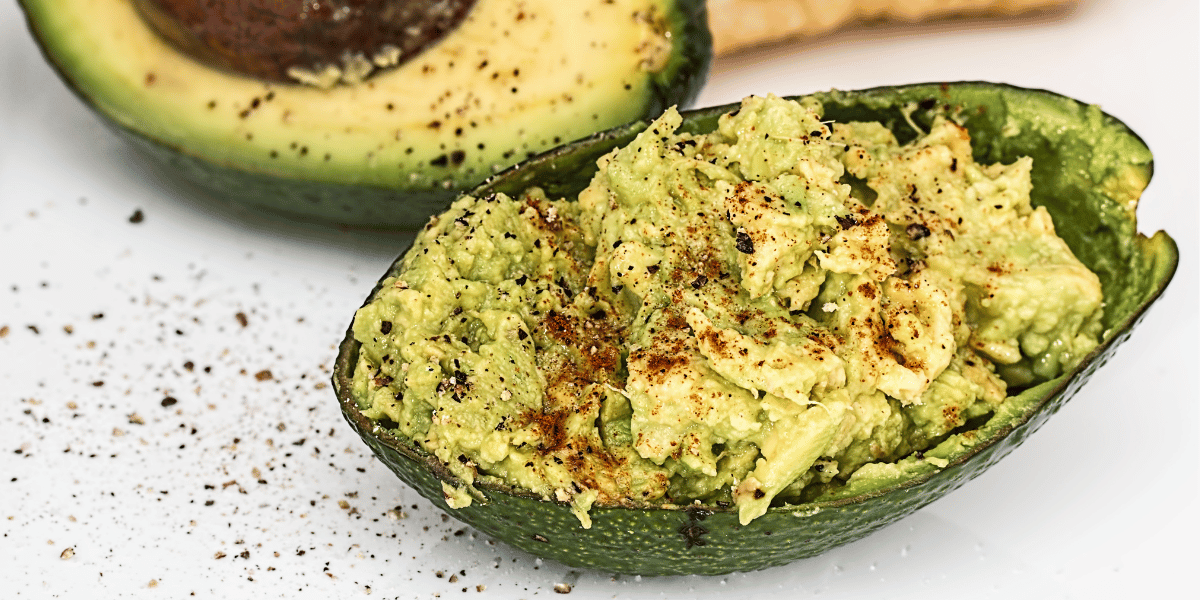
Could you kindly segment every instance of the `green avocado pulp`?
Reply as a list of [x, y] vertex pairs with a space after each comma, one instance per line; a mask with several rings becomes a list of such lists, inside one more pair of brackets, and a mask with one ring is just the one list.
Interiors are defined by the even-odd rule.
[[[777, 498], [766, 513], [742, 525], [739, 508], [714, 502], [683, 505], [644, 501], [611, 506], [594, 503], [585, 514], [593, 526], [582, 528], [578, 503], [543, 497], [494, 477], [478, 476], [472, 484], [451, 472], [448, 464], [399, 431], [401, 424], [388, 418], [370, 419], [363, 414], [373, 406], [354, 382], [363, 348], [352, 328], [341, 343], [333, 374], [334, 389], [345, 419], [386, 466], [422, 496], [487, 535], [535, 555], [580, 568], [641, 575], [714, 574], [760, 569], [814, 556], [863, 537], [906, 516], [980, 475], [1030, 436], [1083, 387], [1090, 375], [1108, 360], [1165, 290], [1178, 264], [1178, 247], [1163, 231], [1147, 237], [1137, 233], [1134, 208], [1154, 169], [1151, 153], [1133, 131], [1097, 107], [1050, 92], [985, 82], [954, 82], [815, 93], [798, 101], [817, 100], [823, 106], [825, 123], [881, 122], [903, 145], [932, 131], [935, 120], [946, 117], [968, 129], [973, 157], [977, 163], [1010, 165], [1031, 157], [1031, 207], [1045, 207], [1068, 248], [1099, 278], [1104, 298], [1099, 345], [1058, 377], [1023, 389], [1012, 387], [991, 416], [974, 418], [935, 445], [892, 462], [869, 462], [840, 487], [830, 487], [815, 500]], [[535, 185], [549, 198], [575, 198], [592, 184], [599, 158], [632, 142], [651, 125], [641, 120], [550, 151], [492, 178], [470, 194], [483, 200], [499, 193], [519, 200]], [[683, 112], [679, 132], [707, 134], [717, 130], [724, 115], [739, 108], [730, 105]], [[414, 255], [406, 253], [394, 263], [367, 300], [386, 294]], [[394, 332], [411, 324], [391, 321]], [[848, 178], [853, 189], [863, 190], [861, 183]], [[1036, 373], [1031, 367], [1013, 373]], [[438, 226], [468, 215], [461, 213]]]
[[[353, 324], [360, 348], [351, 391], [364, 415], [418, 444], [467, 486], [492, 479], [569, 505], [585, 529], [592, 506], [660, 504], [735, 508], [742, 526], [763, 515], [772, 504], [818, 502], [855, 485], [893, 476], [897, 461], [978, 426], [1005, 405], [1009, 384], [1026, 387], [1055, 378], [1096, 348], [1102, 325], [1101, 282], [1056, 234], [1048, 211], [1030, 205], [1032, 159], [982, 165], [974, 161], [967, 129], [940, 115], [905, 145], [879, 122], [823, 122], [820, 102], [750, 97], [705, 136], [678, 131], [682, 118], [671, 109], [626, 146], [603, 157], [591, 184], [575, 199], [550, 199], [537, 187], [521, 195], [461, 199], [428, 226]], [[446, 485], [449, 506], [470, 505], [470, 491]], [[943, 467], [946, 461], [931, 455], [920, 460]]]

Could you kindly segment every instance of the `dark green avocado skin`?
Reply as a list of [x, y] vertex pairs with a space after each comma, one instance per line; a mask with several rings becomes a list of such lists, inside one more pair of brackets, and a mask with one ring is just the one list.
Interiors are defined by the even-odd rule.
[[[29, 5], [33, 0], [17, 0], [27, 15], [27, 24], [45, 58], [71, 91], [111, 129], [153, 161], [216, 198], [256, 210], [298, 220], [358, 229], [389, 230], [419, 228], [431, 216], [446, 208], [453, 199], [473, 185], [446, 187], [388, 187], [291, 178], [230, 166], [190, 154], [186, 149], [154, 138], [114, 120], [98, 108], [96, 99], [76, 84], [69, 72], [56, 58]], [[707, 24], [705, 0], [674, 0], [674, 10], [666, 16], [674, 40], [679, 40], [666, 67], [653, 77], [642, 114], [651, 117], [671, 106], [688, 107], [695, 100], [707, 78], [712, 57], [711, 37]]]
[[[1014, 399], [1027, 407], [1013, 416], [994, 417], [977, 431], [979, 442], [952, 456], [947, 466], [897, 483], [885, 483], [859, 494], [797, 506], [780, 506], [742, 527], [735, 511], [713, 507], [633, 508], [592, 508], [592, 529], [583, 529], [567, 505], [538, 499], [501, 486], [479, 486], [483, 497], [464, 509], [447, 508], [440, 482], [459, 483], [410, 441], [393, 437], [363, 417], [348, 392], [359, 346], [348, 333], [342, 344], [332, 380], [347, 422], [395, 474], [453, 516], [491, 536], [534, 554], [575, 567], [644, 575], [713, 574], [761, 569], [809, 557], [862, 537], [900, 519], [969, 481], [1012, 451], [1070, 399], [1128, 336], [1172, 278], [1179, 258], [1176, 243], [1162, 231], [1148, 238], [1137, 233], [1134, 213], [1100, 191], [1099, 184], [1122, 172], [1148, 182], [1153, 167], [1150, 152], [1138, 137], [1123, 124], [1092, 106], [1049, 92], [981, 82], [915, 85], [815, 94], [825, 103], [827, 121], [878, 120], [890, 126], [902, 142], [915, 136], [901, 109], [915, 103], [912, 119], [924, 127], [938, 110], [958, 111], [970, 133], [977, 161], [1008, 163], [1025, 154], [1034, 158], [1034, 203], [1048, 207], [1061, 234], [1083, 262], [1100, 275], [1106, 299], [1105, 335], [1100, 346], [1069, 374], [1027, 390]], [[602, 133], [544, 154], [496, 176], [471, 193], [479, 195], [497, 192], [515, 193], [536, 182], [553, 195], [571, 196], [586, 186], [596, 158], [629, 141], [647, 125], [643, 122]], [[729, 105], [684, 113], [684, 128], [698, 133], [713, 130], [718, 116], [737, 107]], [[1020, 132], [1005, 136], [1006, 125], [1017, 124]]]

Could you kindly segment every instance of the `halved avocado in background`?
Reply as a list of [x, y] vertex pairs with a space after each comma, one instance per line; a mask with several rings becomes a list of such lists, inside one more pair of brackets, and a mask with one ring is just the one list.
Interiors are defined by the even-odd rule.
[[[477, 0], [463, 18], [405, 62], [386, 45], [366, 53], [368, 73], [320, 83], [325, 63], [318, 59], [274, 80], [237, 72], [229, 65], [211, 66], [215, 59], [196, 59], [150, 27], [135, 4], [151, 5], [159, 0], [21, 0], [30, 28], [47, 58], [70, 87], [107, 122], [145, 152], [221, 198], [296, 217], [358, 227], [389, 228], [417, 226], [459, 193], [502, 169], [546, 149], [693, 101], [706, 76], [711, 54], [703, 0], [611, 0], [588, 2]], [[349, 73], [352, 61], [337, 65]]]
[[[760, 569], [811, 556], [862, 537], [917, 510], [978, 475], [1017, 446], [1080, 389], [1091, 374], [1105, 363], [1167, 286], [1178, 264], [1178, 250], [1173, 240], [1162, 231], [1148, 238], [1136, 232], [1135, 204], [1152, 175], [1152, 155], [1142, 141], [1121, 122], [1090, 105], [1049, 92], [988, 83], [921, 84], [814, 95], [824, 103], [826, 119], [836, 121], [881, 121], [904, 143], [916, 136], [912, 124], [927, 128], [935, 114], [949, 114], [969, 129], [977, 161], [1010, 163], [1021, 155], [1034, 158], [1032, 203], [1047, 207], [1059, 233], [1082, 261], [1100, 277], [1105, 297], [1104, 331], [1100, 345], [1072, 371], [1010, 397], [994, 415], [976, 429], [956, 433], [937, 446], [802, 505], [780, 504], [743, 527], [735, 509], [705, 506], [592, 507], [592, 528], [583, 529], [568, 504], [541, 499], [525, 491], [492, 483], [475, 482], [479, 495], [467, 508], [449, 509], [443, 496], [443, 482], [460, 489], [463, 485], [434, 457], [363, 416], [350, 391], [359, 345], [348, 331], [335, 365], [332, 381], [345, 418], [371, 449], [395, 474], [448, 513], [489, 535], [529, 552], [576, 567], [642, 575], [711, 574]], [[602, 133], [539, 156], [505, 172], [470, 193], [480, 196], [497, 192], [516, 194], [532, 185], [542, 186], [550, 196], [572, 197], [585, 187], [595, 170], [595, 160], [612, 149], [628, 144], [648, 123], [643, 121]], [[682, 131], [712, 132], [719, 116], [740, 106], [734, 104], [684, 113]], [[384, 277], [398, 272], [398, 260]]]

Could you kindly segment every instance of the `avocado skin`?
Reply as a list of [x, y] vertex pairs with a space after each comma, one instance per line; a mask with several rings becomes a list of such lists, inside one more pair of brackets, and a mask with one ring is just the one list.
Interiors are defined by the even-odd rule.
[[[454, 198], [478, 181], [449, 186], [433, 185], [408, 186], [403, 183], [385, 186], [362, 183], [346, 183], [275, 175], [251, 165], [231, 164], [199, 156], [180, 145], [157, 139], [105, 112], [103, 101], [79, 85], [71, 70], [56, 55], [39, 18], [42, 12], [50, 10], [42, 0], [17, 0], [26, 15], [27, 25], [46, 60], [68, 87], [109, 128], [153, 161], [216, 198], [260, 211], [303, 221], [330, 224], [348, 228], [381, 230], [414, 229], [423, 225], [430, 216], [446, 208]], [[670, 106], [688, 107], [698, 95], [707, 77], [712, 57], [711, 38], [708, 26], [705, 0], [672, 0], [672, 11], [665, 16], [675, 44], [665, 67], [652, 76], [641, 114], [647, 116], [657, 115]]]
[[[1152, 156], [1142, 141], [1121, 122], [1084, 103], [1049, 92], [981, 82], [900, 86], [814, 94], [825, 103], [827, 120], [878, 120], [888, 125], [902, 141], [915, 136], [901, 112], [905, 105], [917, 105], [911, 117], [919, 125], [928, 124], [937, 109], [958, 107], [972, 137], [973, 149], [979, 162], [1010, 162], [1022, 154], [1034, 157], [1034, 203], [1048, 207], [1060, 233], [1080, 259], [1100, 276], [1106, 298], [1105, 335], [1100, 345], [1070, 373], [1022, 392], [972, 434], [958, 436], [925, 454], [949, 460], [943, 469], [917, 457], [903, 460], [904, 477], [849, 486], [812, 504], [776, 506], [746, 526], [740, 526], [735, 510], [710, 507], [592, 507], [592, 529], [582, 529], [568, 505], [539, 499], [499, 484], [476, 483], [480, 496], [468, 507], [450, 510], [443, 499], [442, 481], [461, 486], [437, 461], [409, 442], [380, 429], [360, 414], [349, 390], [359, 345], [348, 331], [334, 367], [333, 384], [345, 418], [370, 448], [395, 474], [448, 513], [483, 532], [533, 554], [575, 567], [643, 575], [714, 574], [761, 569], [809, 557], [860, 538], [921, 508], [977, 476], [1017, 447], [1078, 391], [1128, 337], [1169, 282], [1178, 264], [1178, 248], [1164, 231], [1147, 238], [1137, 233], [1133, 208], [1099, 191], [1114, 180], [1130, 180], [1144, 186], [1152, 174]], [[648, 124], [639, 122], [599, 134], [538, 156], [487, 181], [471, 194], [516, 193], [536, 181], [552, 196], [572, 196], [587, 185], [595, 158], [628, 142]], [[737, 108], [735, 104], [684, 113], [684, 129], [695, 132], [712, 131], [719, 115]], [[1015, 136], [1004, 134], [1014, 122], [1021, 128]]]

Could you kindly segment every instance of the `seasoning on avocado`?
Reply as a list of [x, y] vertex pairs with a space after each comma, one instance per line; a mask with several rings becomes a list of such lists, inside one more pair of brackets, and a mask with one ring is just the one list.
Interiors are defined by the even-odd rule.
[[421, 233], [398, 271], [357, 314], [353, 329], [360, 348], [352, 392], [365, 416], [388, 423], [438, 458], [467, 487], [442, 486], [453, 507], [471, 502], [470, 485], [490, 477], [570, 505], [586, 528], [592, 505], [734, 504], [744, 525], [764, 513], [773, 502], [809, 502], [876, 471], [863, 466], [890, 463], [929, 447], [1005, 403], [1008, 387], [1051, 379], [1077, 362], [1098, 344], [1102, 300], [1099, 280], [1071, 254], [1044, 209], [1029, 205], [1031, 159], [985, 166], [973, 162], [967, 130], [942, 116], [905, 146], [879, 123], [823, 123], [819, 102], [750, 97], [709, 135], [676, 133], [681, 117], [671, 109], [627, 147], [603, 157], [592, 183], [575, 201], [549, 198], [534, 188], [521, 197], [463, 198]]

